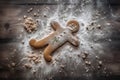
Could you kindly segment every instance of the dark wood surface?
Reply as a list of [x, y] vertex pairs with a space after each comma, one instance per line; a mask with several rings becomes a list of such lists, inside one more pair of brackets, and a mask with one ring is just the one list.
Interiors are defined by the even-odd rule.
[[[21, 31], [18, 30], [21, 28], [17, 27], [14, 27], [16, 26], [12, 24], [17, 20], [19, 16], [17, 14], [14, 19], [12, 15], [9, 16], [9, 18], [5, 15], [9, 15], [8, 14], [3, 12], [7, 9], [8, 9], [7, 5], [16, 4], [20, 4], [24, 5], [24, 4], [29, 2], [32, 3], [32, 0], [31, 1], [27, 0], [22, 1], [18, 0], [0, 0], [0, 33], [0, 66], [0, 77], [1, 79], [5, 79], [9, 80], [11, 78], [17, 77], [19, 80], [24, 79], [23, 74], [24, 76], [24, 72], [21, 67], [22, 66], [17, 66], [14, 68], [10, 67], [11, 63], [14, 62], [19, 63], [20, 58], [18, 53], [22, 51], [19, 51], [19, 48], [16, 47], [16, 45], [19, 45], [19, 41], [21, 41], [21, 39], [18, 39], [19, 34], [21, 34]], [[107, 53], [108, 55], [110, 54], [114, 55], [112, 56], [113, 58], [111, 59], [110, 57], [106, 58], [105, 56], [106, 60], [105, 65], [109, 67], [107, 68], [118, 68], [118, 71], [114, 71], [113, 73], [106, 77], [107, 76], [100, 76], [98, 77], [95, 75], [96, 76], [94, 80], [120, 80], [120, 0], [108, 0], [110, 4], [111, 9], [114, 16], [109, 19], [112, 24], [113, 28], [111, 36], [108, 38], [111, 38], [112, 42], [110, 44], [109, 42], [108, 51], [112, 53]], [[60, 76], [53, 78], [56, 80], [77, 80], [81, 79], [83, 80], [87, 80], [86, 78], [76, 77], [75, 78], [70, 76], [71, 77], [61, 77]], [[15, 12], [9, 12], [9, 14], [13, 14]], [[14, 51], [15, 47], [17, 51], [15, 53]], [[46, 2], [43, 0], [41, 0], [41, 2]], [[13, 18], [12, 20], [11, 22], [11, 18]], [[40, 3], [41, 5], [43, 4], [41, 3]], [[17, 21], [16, 23], [18, 23]], [[104, 57], [103, 58], [104, 60]]]

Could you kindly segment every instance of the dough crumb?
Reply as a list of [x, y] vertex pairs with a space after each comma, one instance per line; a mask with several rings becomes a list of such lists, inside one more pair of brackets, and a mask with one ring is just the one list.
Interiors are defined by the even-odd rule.
[[31, 69], [32, 67], [32, 65], [30, 64], [26, 64], [23, 66], [27, 69]]
[[29, 17], [25, 19], [24, 24], [24, 28], [25, 28], [27, 32], [31, 33], [32, 31], [36, 30], [37, 26], [37, 23], [30, 17]]
[[31, 61], [35, 63], [36, 64], [40, 63], [42, 61], [40, 60], [41, 58], [42, 57], [36, 54], [29, 54], [28, 57], [29, 61]]
[[15, 67], [16, 64], [14, 62], [10, 64], [12, 65], [10, 66]]
[[29, 8], [27, 12], [29, 13], [34, 10], [32, 9], [34, 8], [30, 8], [30, 10]]

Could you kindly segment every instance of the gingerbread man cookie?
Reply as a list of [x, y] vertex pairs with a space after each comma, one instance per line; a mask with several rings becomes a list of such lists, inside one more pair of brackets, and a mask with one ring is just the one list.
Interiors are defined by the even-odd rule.
[[75, 20], [71, 20], [67, 23], [66, 28], [62, 28], [58, 22], [54, 21], [53, 21], [49, 24], [51, 24], [51, 26], [55, 31], [48, 36], [40, 40], [32, 39], [31, 39], [29, 43], [32, 47], [37, 48], [39, 48], [47, 45], [47, 46], [44, 51], [44, 57], [46, 61], [50, 62], [52, 59], [52, 55], [51, 57], [52, 52], [56, 51], [55, 50], [61, 46], [66, 42], [70, 42], [72, 45], [77, 46], [79, 45], [79, 41], [78, 41], [77, 37], [73, 36], [72, 34], [78, 31], [79, 29], [79, 23]]

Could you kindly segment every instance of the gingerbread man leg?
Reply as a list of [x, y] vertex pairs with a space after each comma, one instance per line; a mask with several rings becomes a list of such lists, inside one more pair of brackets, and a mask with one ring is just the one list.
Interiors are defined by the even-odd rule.
[[51, 47], [53, 46], [49, 44], [44, 51], [44, 57], [46, 61], [50, 62], [52, 60], [51, 53], [55, 50]]
[[29, 43], [32, 47], [37, 48], [43, 47], [43, 46], [47, 45], [47, 39], [43, 39], [38, 41], [35, 39], [31, 39]]

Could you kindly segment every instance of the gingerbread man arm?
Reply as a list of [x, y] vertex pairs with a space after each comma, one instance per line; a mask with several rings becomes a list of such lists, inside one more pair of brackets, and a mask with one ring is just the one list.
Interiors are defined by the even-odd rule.
[[70, 35], [70, 38], [69, 36], [68, 40], [71, 44], [75, 46], [79, 46], [79, 42], [77, 38], [78, 37], [76, 37], [72, 35]]
[[62, 30], [62, 28], [58, 22], [54, 21], [53, 21], [49, 24], [51, 24], [51, 26], [55, 31]]
[[51, 47], [53, 46], [49, 44], [44, 51], [44, 57], [46, 61], [50, 62], [52, 60], [51, 53], [55, 50]]

